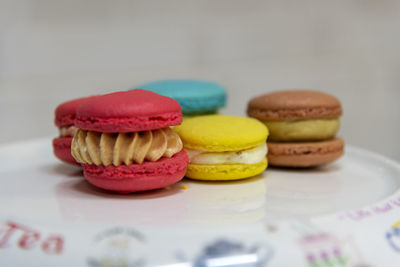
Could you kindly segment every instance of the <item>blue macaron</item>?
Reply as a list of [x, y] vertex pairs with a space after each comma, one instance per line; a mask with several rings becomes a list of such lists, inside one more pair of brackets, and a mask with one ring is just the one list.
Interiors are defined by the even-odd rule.
[[140, 85], [134, 88], [145, 89], [162, 95], [170, 97], [178, 101], [182, 108], [182, 113], [188, 115], [195, 115], [216, 113], [218, 109], [225, 106], [226, 102], [226, 90], [220, 85], [213, 82], [193, 80], [161, 80]]

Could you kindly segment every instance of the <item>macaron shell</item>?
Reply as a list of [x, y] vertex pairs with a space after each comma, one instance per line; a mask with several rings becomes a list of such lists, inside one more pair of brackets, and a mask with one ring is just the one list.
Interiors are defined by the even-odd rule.
[[100, 188], [121, 193], [128, 193], [162, 188], [169, 185], [176, 183], [184, 177], [189, 160], [186, 152], [183, 149], [182, 151], [170, 158], [163, 158], [155, 162], [145, 162], [141, 164], [136, 164], [115, 166], [111, 165], [107, 167], [103, 165], [83, 164], [84, 174], [85, 178], [92, 184]]
[[182, 114], [202, 114], [216, 112], [216, 110], [226, 105], [226, 92], [224, 88], [218, 84], [213, 82], [196, 80], [161, 80], [140, 85], [136, 87], [154, 92], [177, 100], [182, 107]]
[[181, 100], [177, 99], [177, 100], [181, 105], [182, 109], [182, 113], [186, 115], [201, 115], [217, 113], [217, 109], [224, 107], [226, 102], [226, 97], [224, 96], [220, 96], [220, 97], [205, 99], [191, 99]]
[[305, 90], [287, 90], [285, 91], [279, 91], [262, 95], [251, 99], [248, 105], [247, 113], [251, 117], [257, 118], [261, 120], [290, 120], [313, 119], [327, 119], [340, 117], [342, 113], [342, 109], [340, 101], [336, 97], [319, 91]]
[[202, 150], [214, 152], [221, 151], [233, 151], [247, 149], [258, 145], [266, 141], [268, 135], [268, 131], [265, 125], [261, 122], [255, 119], [243, 117], [222, 115], [209, 115], [205, 116], [201, 116], [184, 120], [182, 124], [173, 128], [180, 136], [183, 142], [185, 148], [198, 150]]
[[71, 153], [71, 149], [72, 137], [61, 137], [57, 138], [54, 138], [52, 142], [54, 155], [59, 159], [67, 163], [79, 165], [79, 163], [72, 157]]
[[186, 177], [199, 180], [212, 180], [216, 181], [229, 180], [234, 180], [246, 178], [254, 176], [262, 172], [266, 169], [268, 164], [265, 158], [262, 162], [255, 164], [193, 164], [189, 164], [187, 168]]
[[268, 142], [268, 161], [271, 166], [290, 167], [313, 167], [333, 162], [342, 156], [344, 152], [344, 141], [341, 137], [326, 141], [314, 142]]
[[62, 103], [58, 105], [55, 111], [55, 121], [56, 126], [61, 127], [69, 126], [74, 125], [74, 122], [76, 114], [77, 108], [82, 104], [91, 98], [95, 97], [96, 96], [91, 96], [89, 97], [85, 97], [72, 100]]
[[181, 108], [178, 102], [171, 98], [167, 97], [145, 90], [136, 89], [136, 90], [112, 93], [96, 97], [86, 102], [78, 108], [74, 126], [85, 130], [111, 133], [114, 132], [133, 132], [157, 129], [180, 124], [182, 120]]

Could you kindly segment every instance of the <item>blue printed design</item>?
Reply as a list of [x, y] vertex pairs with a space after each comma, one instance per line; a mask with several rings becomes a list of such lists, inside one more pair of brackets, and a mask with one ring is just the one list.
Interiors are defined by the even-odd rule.
[[266, 266], [272, 255], [272, 249], [266, 246], [261, 246], [255, 245], [251, 247], [247, 247], [241, 243], [224, 240], [219, 240], [206, 246], [201, 253], [194, 262], [194, 267], [222, 266], [231, 267], [236, 266], [240, 266], [257, 267]]
[[391, 230], [386, 233], [386, 238], [389, 244], [393, 249], [395, 251], [399, 253], [400, 253], [400, 226], [398, 222]]

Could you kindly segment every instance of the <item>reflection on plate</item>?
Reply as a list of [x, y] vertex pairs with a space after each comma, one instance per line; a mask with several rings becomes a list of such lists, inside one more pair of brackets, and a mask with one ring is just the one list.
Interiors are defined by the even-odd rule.
[[0, 148], [0, 175], [5, 181], [0, 189], [0, 196], [3, 200], [0, 205], [0, 214], [18, 217], [25, 216], [39, 220], [50, 220], [64, 222], [110, 223], [136, 225], [194, 225], [215, 226], [238, 225], [263, 221], [293, 218], [308, 218], [369, 205], [393, 194], [400, 186], [400, 172], [397, 165], [391, 164], [384, 158], [372, 153], [349, 147], [344, 157], [334, 164], [312, 169], [279, 169], [269, 168], [263, 173], [253, 178], [229, 182], [205, 182], [186, 179], [177, 184], [163, 189], [125, 195], [120, 195], [95, 188], [86, 182], [79, 167], [67, 165], [59, 162], [52, 154], [50, 139], [6, 145]]

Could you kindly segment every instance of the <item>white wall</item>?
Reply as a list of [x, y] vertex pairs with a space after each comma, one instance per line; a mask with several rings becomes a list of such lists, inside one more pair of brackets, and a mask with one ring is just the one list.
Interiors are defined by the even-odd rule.
[[341, 134], [351, 143], [377, 151], [400, 160], [400, 108], [397, 103], [400, 98], [400, 1], [394, 0], [323, 1], [319, 0], [297, 1], [253, 1], [249, 0], [177, 1], [116, 1], [94, 0], [89, 1], [19, 0], [0, 0], [0, 120], [3, 126], [0, 135], [0, 143], [45, 135], [55, 135], [56, 131], [52, 123], [54, 107], [61, 101], [80, 96], [123, 89], [152, 79], [188, 77], [209, 79], [221, 82], [228, 88], [229, 103], [224, 112], [243, 116], [247, 100], [255, 95], [277, 89], [298, 87], [320, 89], [336, 95], [342, 100], [345, 110]]

